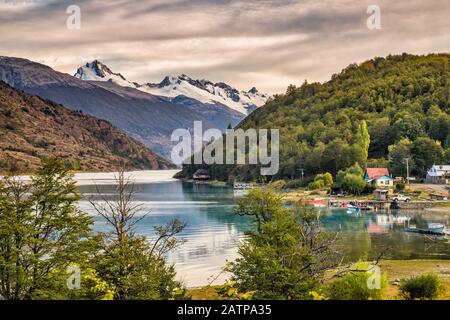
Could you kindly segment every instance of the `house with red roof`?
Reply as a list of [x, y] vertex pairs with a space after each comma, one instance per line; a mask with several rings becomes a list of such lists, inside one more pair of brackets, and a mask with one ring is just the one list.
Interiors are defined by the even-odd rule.
[[389, 188], [393, 187], [394, 183], [394, 180], [390, 174], [388, 169], [386, 168], [367, 168], [365, 172], [364, 178], [366, 182], [376, 186], [376, 187], [383, 188]]

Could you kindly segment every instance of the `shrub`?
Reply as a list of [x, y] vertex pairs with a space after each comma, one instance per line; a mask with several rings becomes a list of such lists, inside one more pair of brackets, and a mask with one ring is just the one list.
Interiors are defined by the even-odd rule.
[[324, 188], [324, 184], [322, 180], [317, 180], [315, 181], [310, 183], [307, 188], [309, 189], [307, 190], [315, 190]]
[[395, 186], [396, 191], [403, 191], [405, 188], [405, 184], [403, 183], [397, 183]]
[[344, 190], [358, 195], [361, 194], [366, 186], [366, 183], [362, 177], [352, 174], [346, 174], [343, 179], [342, 186]]
[[361, 270], [355, 273], [350, 273], [332, 282], [327, 289], [327, 293], [330, 300], [381, 300], [383, 297], [383, 292], [387, 285], [387, 280], [385, 275], [381, 275], [380, 288], [376, 288], [374, 289], [369, 287], [368, 283], [370, 283], [370, 278], [373, 274], [373, 272], [365, 272]]
[[430, 273], [406, 279], [401, 281], [400, 286], [400, 290], [403, 297], [408, 300], [421, 299], [419, 300], [428, 299], [433, 299], [437, 297], [439, 292], [440, 282], [439, 278], [435, 273]]
[[330, 188], [333, 184], [333, 179], [331, 174], [327, 172], [328, 173], [320, 174], [316, 175], [314, 181], [309, 184], [308, 187], [309, 190], [313, 190], [325, 188]]

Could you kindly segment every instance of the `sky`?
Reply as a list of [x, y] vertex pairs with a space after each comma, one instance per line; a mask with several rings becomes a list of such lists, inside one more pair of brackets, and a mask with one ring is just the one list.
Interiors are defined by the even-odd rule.
[[[0, 0], [0, 55], [20, 57], [43, 63], [59, 71], [74, 74], [79, 66], [95, 59], [102, 61], [114, 71], [122, 73], [128, 80], [138, 82], [159, 82], [167, 75], [186, 74], [194, 78], [228, 83], [244, 91], [254, 86], [268, 94], [283, 93], [289, 84], [299, 85], [305, 81], [326, 81], [351, 63], [359, 63], [377, 56], [402, 53], [425, 54], [433, 52], [450, 52], [450, 0], [204, 0], [86, 0], [82, 1], [18, 0]], [[380, 7], [380, 29], [368, 28], [367, 21], [374, 13], [367, 11], [369, 4]], [[66, 9], [73, 4], [80, 8], [80, 29], [68, 28], [67, 23], [74, 15]]]

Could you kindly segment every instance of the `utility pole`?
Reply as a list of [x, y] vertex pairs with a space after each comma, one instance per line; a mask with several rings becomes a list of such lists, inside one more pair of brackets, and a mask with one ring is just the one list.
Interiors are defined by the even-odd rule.
[[405, 158], [406, 162], [407, 176], [407, 183], [409, 186], [410, 181], [409, 176], [409, 158]]
[[301, 173], [302, 178], [301, 178], [303, 182], [304, 174], [305, 169], [301, 168], [300, 168], [298, 169]]

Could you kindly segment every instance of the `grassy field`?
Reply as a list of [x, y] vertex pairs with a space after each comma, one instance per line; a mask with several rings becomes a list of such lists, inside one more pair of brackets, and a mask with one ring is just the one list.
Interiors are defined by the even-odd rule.
[[[442, 282], [443, 289], [444, 289], [439, 298], [443, 300], [450, 300], [450, 260], [386, 260], [380, 262], [379, 265], [381, 268], [382, 272], [387, 272], [387, 275], [390, 282], [397, 280], [408, 278], [412, 276], [416, 276], [421, 274], [433, 272], [439, 275]], [[398, 287], [391, 284], [388, 288], [386, 294], [386, 299], [395, 299], [398, 295], [399, 292]]]
[[[444, 300], [450, 300], [450, 260], [384, 260], [379, 263], [382, 272], [386, 272], [390, 284], [385, 293], [385, 299], [393, 300], [394, 299], [400, 299], [399, 294], [399, 290], [397, 285], [391, 284], [395, 281], [426, 273], [433, 272], [439, 275], [441, 280], [443, 289], [439, 299]], [[218, 293], [220, 290], [220, 286], [208, 286], [210, 287], [198, 288], [193, 288], [189, 290], [193, 300], [216, 300], [227, 299]]]

